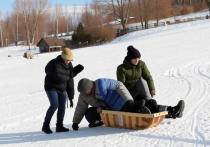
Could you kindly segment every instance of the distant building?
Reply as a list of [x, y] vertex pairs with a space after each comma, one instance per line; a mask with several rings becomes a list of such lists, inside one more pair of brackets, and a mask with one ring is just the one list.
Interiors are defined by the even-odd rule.
[[40, 53], [47, 52], [60, 51], [62, 48], [63, 47], [65, 46], [65, 42], [62, 40], [55, 38], [42, 38], [37, 44], [38, 48], [39, 46], [40, 52]]

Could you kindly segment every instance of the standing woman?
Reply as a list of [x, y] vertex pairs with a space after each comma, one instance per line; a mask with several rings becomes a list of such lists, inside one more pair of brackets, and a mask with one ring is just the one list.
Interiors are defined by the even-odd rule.
[[47, 111], [46, 114], [42, 128], [43, 133], [51, 134], [53, 132], [50, 128], [50, 122], [53, 115], [58, 108], [57, 115], [56, 132], [65, 132], [69, 131], [69, 129], [64, 127], [63, 125], [63, 121], [65, 113], [65, 108], [67, 97], [69, 98], [70, 102], [70, 107], [73, 107], [74, 89], [74, 82], [73, 78], [85, 68], [81, 64], [78, 65], [73, 68], [72, 64], [73, 58], [73, 54], [70, 48], [64, 48], [61, 54], [62, 55], [57, 56], [57, 58], [53, 59], [46, 65], [45, 70], [46, 74], [44, 87], [50, 103], [50, 106]]
[[132, 46], [128, 46], [127, 49], [127, 55], [124, 60], [123, 63], [124, 64], [119, 65], [117, 69], [117, 80], [121, 81], [124, 84], [131, 94], [135, 101], [138, 101], [143, 99], [147, 100], [154, 96], [155, 94], [155, 88], [154, 84], [153, 79], [144, 61], [140, 60], [141, 56], [140, 52], [135, 48]]

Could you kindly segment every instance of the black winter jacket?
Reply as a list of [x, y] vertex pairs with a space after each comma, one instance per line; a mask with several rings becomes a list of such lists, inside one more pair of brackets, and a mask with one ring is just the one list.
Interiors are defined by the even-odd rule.
[[73, 77], [74, 77], [81, 71], [79, 71], [74, 68], [73, 67], [71, 61], [67, 66], [64, 62], [60, 55], [57, 58], [53, 59], [46, 65], [45, 70], [46, 75], [45, 80], [45, 85], [44, 83], [45, 90], [57, 90], [61, 92], [62, 92], [66, 91], [70, 100], [74, 98], [74, 82]]

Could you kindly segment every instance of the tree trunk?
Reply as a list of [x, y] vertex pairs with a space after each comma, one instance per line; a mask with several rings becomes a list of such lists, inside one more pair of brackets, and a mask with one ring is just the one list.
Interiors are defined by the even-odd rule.
[[3, 33], [1, 23], [0, 26], [0, 33], [1, 43], [1, 47], [5, 46], [4, 45], [3, 37]]
[[18, 18], [18, 14], [16, 14], [16, 46], [18, 46], [18, 33], [19, 33], [18, 29], [19, 25]]
[[156, 21], [157, 27], [159, 26], [159, 21], [158, 17]]
[[[127, 33], [126, 28], [126, 24], [124, 23], [125, 22], [121, 23], [123, 29], [123, 33], [126, 34]], [[122, 21], [124, 20], [120, 20]]]

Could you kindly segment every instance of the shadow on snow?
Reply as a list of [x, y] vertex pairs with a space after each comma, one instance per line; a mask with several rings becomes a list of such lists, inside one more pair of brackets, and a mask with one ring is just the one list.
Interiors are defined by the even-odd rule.
[[141, 134], [131, 133], [134, 132], [138, 132], [135, 130], [124, 129], [110, 128], [104, 127], [92, 128], [92, 129], [85, 127], [86, 128], [82, 128], [78, 131], [73, 131], [62, 133], [55, 133], [48, 135], [41, 132], [24, 132], [16, 133], [0, 134], [0, 144], [11, 144], [24, 143], [31, 142], [29, 143], [37, 142], [55, 140], [70, 139], [88, 137], [100, 136], [118, 134], [124, 133], [128, 133], [132, 136], [138, 137], [141, 138], [153, 139], [157, 139], [165, 141], [169, 141], [187, 143], [203, 145], [210, 145], [210, 141], [208, 140], [197, 140], [188, 138], [184, 138], [172, 136], [167, 136], [148, 134]]

